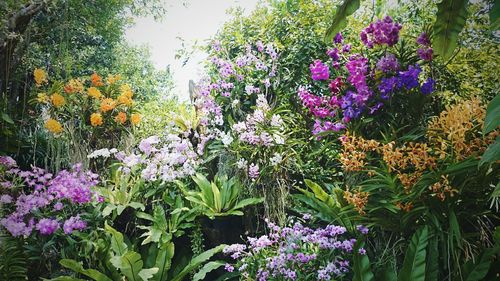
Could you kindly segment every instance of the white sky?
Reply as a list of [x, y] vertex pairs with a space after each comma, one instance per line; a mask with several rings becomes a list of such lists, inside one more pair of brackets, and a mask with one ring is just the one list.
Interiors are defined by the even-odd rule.
[[207, 56], [206, 54], [199, 52], [192, 56], [188, 63], [182, 68], [182, 61], [175, 59], [175, 51], [181, 48], [182, 41], [176, 37], [182, 38], [187, 44], [191, 44], [197, 39], [199, 43], [203, 44], [205, 40], [213, 36], [222, 25], [226, 21], [230, 18], [226, 13], [227, 9], [238, 6], [244, 8], [246, 13], [250, 13], [255, 7], [259, 0], [164, 0], [166, 4], [167, 13], [162, 22], [156, 22], [152, 17], [140, 18], [136, 18], [136, 24], [126, 32], [126, 38], [128, 42], [134, 45], [147, 44], [150, 48], [153, 61], [157, 69], [165, 69], [169, 64], [172, 71], [175, 84], [174, 94], [182, 100], [188, 100], [188, 83], [190, 79], [197, 81], [201, 75], [201, 63]]

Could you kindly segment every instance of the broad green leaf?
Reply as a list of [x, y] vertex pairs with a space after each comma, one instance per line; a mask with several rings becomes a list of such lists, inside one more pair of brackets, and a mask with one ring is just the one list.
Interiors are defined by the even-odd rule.
[[406, 253], [401, 271], [400, 270], [398, 281], [425, 281], [426, 269], [426, 248], [428, 244], [428, 227], [424, 226], [416, 231], [411, 240]]
[[116, 267], [120, 269], [121, 273], [127, 277], [128, 281], [141, 281], [141, 277], [139, 276], [139, 272], [141, 271], [143, 266], [143, 262], [140, 255], [136, 252], [133, 251], [129, 251], [118, 259], [119, 262], [115, 262], [113, 263]]
[[305, 182], [307, 186], [311, 189], [318, 199], [324, 202], [328, 205], [332, 207], [333, 207], [337, 206], [335, 202], [328, 193], [324, 191], [324, 190], [321, 186], [314, 182], [307, 179], [306, 178]]
[[55, 278], [49, 279], [42, 278], [42, 280], [47, 281], [88, 281], [86, 280], [77, 278], [69, 276], [60, 276]]
[[204, 279], [206, 276], [206, 274], [220, 267], [225, 264], [224, 262], [220, 261], [213, 261], [204, 265], [193, 277], [192, 281], [199, 281], [204, 280]]
[[442, 2], [437, 5], [438, 10], [436, 16], [436, 20], [433, 27], [433, 50], [445, 60], [449, 59], [452, 55], [457, 45], [458, 36], [465, 25], [467, 17], [467, 8], [468, 0], [442, 0]]
[[238, 202], [232, 209], [241, 209], [249, 205], [259, 204], [260, 203], [264, 201], [264, 199], [262, 198], [246, 198], [248, 199], [244, 199]]
[[175, 246], [173, 242], [168, 242], [168, 243], [162, 246], [159, 251], [156, 258], [155, 267], [158, 268], [158, 272], [154, 275], [152, 280], [155, 281], [166, 281], [167, 275], [168, 277], [168, 272], [171, 266], [171, 262], [174, 255], [175, 250]]
[[222, 207], [221, 196], [219, 189], [215, 183], [213, 182], [212, 181], [211, 185], [214, 201], [214, 206], [215, 210], [219, 212], [222, 211]]
[[126, 253], [128, 248], [123, 238], [123, 234], [119, 232], [110, 226], [109, 226], [106, 221], [105, 226], [105, 230], [109, 233], [110, 233], [112, 237], [111, 242], [111, 247], [115, 254], [120, 256]]
[[495, 31], [500, 29], [500, 1], [496, 0], [494, 2], [493, 0], [493, 5], [489, 13], [490, 23], [490, 30]]
[[1, 114], [3, 120], [7, 123], [12, 124], [14, 124], [14, 122], [8, 114], [4, 113]]
[[[375, 279], [374, 275], [371, 270], [370, 263], [369, 259], [367, 255], [362, 255], [355, 253], [353, 259], [353, 270], [354, 276], [352, 280], [353, 281], [374, 281]], [[357, 248], [363, 247], [364, 243], [363, 243]]]
[[479, 163], [480, 166], [486, 163], [493, 163], [499, 160], [500, 160], [500, 137], [497, 137], [497, 138], [494, 143], [488, 146], [487, 150], [484, 153], [481, 157], [481, 159]]
[[140, 278], [144, 281], [147, 281], [153, 277], [153, 275], [157, 273], [159, 269], [157, 268], [151, 268], [147, 269], [144, 269], [140, 270], [138, 274]]
[[431, 236], [433, 237], [429, 237], [429, 240], [427, 248], [426, 268], [426, 272], [425, 281], [438, 281], [439, 267], [439, 259], [438, 244], [438, 240], [436, 236]]
[[347, 17], [353, 14], [359, 8], [360, 4], [360, 0], [345, 0], [342, 4], [336, 7], [335, 15], [333, 20], [325, 35], [325, 43], [330, 44], [334, 36], [340, 31], [347, 26]]
[[206, 251], [197, 256], [193, 258], [185, 268], [170, 281], [182, 281], [185, 276], [197, 268], [198, 266], [207, 261], [214, 255], [223, 250], [227, 245], [222, 244], [216, 247]]
[[492, 260], [498, 251], [498, 245], [497, 248], [489, 248], [484, 250], [481, 254], [478, 259], [476, 259], [474, 263], [473, 260], [468, 261], [464, 266], [463, 271], [463, 275], [466, 277], [462, 280], [469, 281], [481, 281], [487, 274], [491, 265]]
[[112, 281], [112, 279], [111, 279], [104, 274], [96, 270], [92, 269], [84, 269], [82, 263], [71, 259], [61, 259], [59, 263], [63, 266], [72, 270], [76, 272], [84, 275], [91, 278], [96, 281]]
[[489, 103], [487, 107], [486, 115], [484, 123], [483, 132], [485, 134], [489, 134], [487, 133], [494, 131], [499, 125], [500, 127], [500, 94], [497, 94], [495, 98], [492, 99]]

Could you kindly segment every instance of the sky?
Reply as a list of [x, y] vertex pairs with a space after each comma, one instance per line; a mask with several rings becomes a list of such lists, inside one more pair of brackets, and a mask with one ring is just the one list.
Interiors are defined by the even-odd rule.
[[174, 92], [181, 100], [187, 100], [189, 96], [188, 85], [190, 79], [196, 81], [202, 76], [201, 64], [208, 56], [200, 51], [194, 54], [186, 65], [182, 67], [182, 61], [175, 59], [176, 50], [181, 49], [182, 45], [181, 37], [187, 45], [193, 44], [195, 40], [202, 44], [216, 33], [230, 17], [226, 12], [230, 7], [242, 7], [247, 15], [256, 7], [258, 0], [164, 0], [166, 5], [167, 13], [161, 22], [157, 22], [151, 17], [135, 18], [135, 25], [126, 31], [126, 41], [134, 45], [147, 44], [151, 50], [152, 60], [157, 69], [165, 69], [169, 64], [173, 75], [175, 85]]

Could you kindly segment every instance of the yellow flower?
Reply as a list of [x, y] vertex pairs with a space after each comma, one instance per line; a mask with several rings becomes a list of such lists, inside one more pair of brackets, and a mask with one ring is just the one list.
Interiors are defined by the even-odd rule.
[[127, 116], [125, 112], [119, 112], [115, 117], [115, 121], [120, 124], [124, 124], [126, 121], [127, 120]]
[[105, 84], [102, 81], [102, 79], [98, 74], [94, 72], [91, 76], [91, 80], [92, 86], [96, 86], [97, 87], [102, 86]]
[[94, 127], [99, 126], [103, 124], [103, 119], [101, 114], [99, 113], [92, 113], [90, 119], [91, 125]]
[[46, 72], [42, 69], [38, 68], [35, 68], [34, 73], [34, 78], [37, 86], [40, 86], [42, 83], [47, 82], [47, 76]]
[[121, 95], [122, 95], [130, 99], [132, 98], [133, 94], [133, 92], [131, 86], [127, 84], [123, 84], [120, 88]]
[[140, 123], [141, 119], [141, 115], [137, 113], [135, 113], [131, 115], [130, 120], [133, 125], [136, 125]]
[[113, 99], [109, 98], [106, 98], [101, 101], [100, 108], [102, 112], [106, 112], [114, 109], [116, 105], [116, 103]]
[[96, 99], [100, 99], [102, 96], [101, 92], [95, 87], [91, 87], [87, 89], [87, 91], [88, 95]]
[[110, 75], [112, 74], [108, 75], [107, 81], [109, 85], [113, 84], [120, 80], [121, 80], [121, 76], [119, 74], [115, 75]]
[[47, 103], [49, 102], [49, 98], [47, 94], [45, 93], [38, 93], [36, 100], [40, 103]]
[[84, 86], [83, 88], [83, 83], [78, 79], [71, 79], [64, 87], [64, 91], [69, 94], [73, 93], [77, 93], [83, 92]]
[[133, 103], [132, 99], [127, 97], [128, 96], [123, 95], [119, 95], [117, 99], [119, 104], [123, 104], [127, 106], [131, 106]]
[[57, 93], [56, 93], [52, 95], [51, 96], [51, 100], [53, 105], [58, 108], [59, 107], [63, 106], [65, 103], [65, 98], [61, 95]]
[[63, 130], [62, 125], [56, 120], [51, 118], [47, 120], [45, 124], [45, 128], [54, 134], [58, 134], [62, 132]]

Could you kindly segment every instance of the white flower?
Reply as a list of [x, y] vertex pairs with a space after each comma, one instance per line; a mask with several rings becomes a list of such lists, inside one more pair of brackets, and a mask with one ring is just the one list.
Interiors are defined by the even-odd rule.
[[234, 99], [232, 102], [232, 107], [236, 107], [239, 103], [240, 101], [238, 99]]
[[233, 141], [234, 140], [230, 133], [221, 132], [220, 135], [221, 140], [225, 147], [228, 147]]
[[272, 158], [270, 158], [270, 161], [271, 165], [275, 166], [281, 163], [283, 159], [281, 154], [276, 152]]
[[283, 124], [283, 121], [280, 115], [278, 115], [274, 114], [271, 119], [271, 126], [276, 127], [282, 128]]
[[244, 158], [240, 158], [237, 162], [237, 164], [236, 162], [238, 168], [241, 169], [246, 170], [248, 162]]
[[275, 134], [274, 133], [273, 138], [276, 144], [283, 144], [285, 143], [285, 139], [281, 136], [277, 134]]
[[86, 156], [90, 159], [93, 158], [98, 158], [100, 157], [107, 158], [111, 156], [111, 154], [113, 154], [117, 152], [117, 149], [114, 148], [110, 150], [106, 149], [108, 148], [104, 148], [102, 149], [96, 150]]

